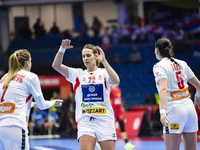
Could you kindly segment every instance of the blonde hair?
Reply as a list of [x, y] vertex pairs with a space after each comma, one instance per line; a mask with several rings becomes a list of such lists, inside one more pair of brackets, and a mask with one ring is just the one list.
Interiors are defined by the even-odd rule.
[[[94, 55], [97, 54], [98, 54], [98, 49], [96, 48], [97, 47], [91, 44], [86, 44], [83, 49], [88, 48], [86, 49], [91, 49], [93, 51]], [[100, 66], [100, 62], [97, 58], [96, 62], [96, 66], [99, 67]]]
[[4, 86], [8, 87], [9, 83], [16, 75], [21, 69], [26, 69], [24, 68], [25, 62], [25, 61], [29, 61], [31, 56], [30, 55], [29, 51], [25, 49], [20, 49], [22, 50], [18, 50], [13, 53], [9, 58], [9, 68], [8, 73], [6, 77], [4, 82]]

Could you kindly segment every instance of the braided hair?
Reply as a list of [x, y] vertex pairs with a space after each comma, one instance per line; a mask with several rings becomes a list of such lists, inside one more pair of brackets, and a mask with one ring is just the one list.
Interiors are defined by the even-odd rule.
[[156, 49], [157, 47], [160, 54], [162, 57], [166, 57], [170, 59], [170, 61], [174, 62], [175, 64], [180, 65], [172, 58], [173, 54], [172, 47], [173, 49], [173, 47], [169, 39], [165, 38], [160, 38], [162, 39], [158, 39], [155, 45]]

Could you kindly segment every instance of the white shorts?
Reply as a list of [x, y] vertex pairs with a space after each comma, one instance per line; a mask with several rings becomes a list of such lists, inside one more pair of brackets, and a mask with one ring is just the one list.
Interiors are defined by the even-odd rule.
[[117, 140], [117, 136], [116, 132], [115, 125], [114, 123], [110, 121], [111, 122], [106, 122], [97, 118], [87, 117], [83, 117], [78, 123], [78, 134], [77, 139], [79, 140], [80, 137], [84, 135], [94, 136], [92, 137], [96, 138], [96, 140], [97, 142], [109, 140]]
[[168, 134], [172, 133], [177, 134], [181, 134], [183, 132], [189, 132], [187, 133], [197, 132], [198, 128], [198, 123], [197, 114], [193, 104], [192, 103], [185, 106], [182, 106], [174, 108], [169, 111], [167, 111], [167, 115], [170, 122], [169, 123], [168, 127], [163, 127], [163, 133]]
[[0, 127], [0, 150], [29, 150], [29, 141], [27, 133], [24, 132], [26, 131], [18, 127], [12, 127], [8, 126], [10, 127]]

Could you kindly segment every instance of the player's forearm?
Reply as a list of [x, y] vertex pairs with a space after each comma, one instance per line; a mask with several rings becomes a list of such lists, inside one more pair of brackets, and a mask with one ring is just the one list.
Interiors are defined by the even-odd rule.
[[61, 66], [63, 59], [64, 53], [63, 53], [59, 51], [58, 51], [56, 55], [52, 64], [52, 66], [55, 70], [59, 70], [59, 69]]
[[109, 64], [107, 61], [108, 60], [104, 60], [103, 62], [102, 60], [102, 63], [104, 66], [109, 76], [110, 83], [115, 84], [119, 83], [120, 81], [119, 76], [117, 74]]
[[163, 109], [167, 110], [167, 106], [168, 96], [168, 91], [165, 87], [164, 89], [161, 89], [159, 93], [160, 103], [160, 110]]

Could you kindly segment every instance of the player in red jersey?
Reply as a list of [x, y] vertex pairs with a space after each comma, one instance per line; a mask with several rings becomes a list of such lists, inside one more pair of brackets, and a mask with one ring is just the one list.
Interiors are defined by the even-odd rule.
[[135, 145], [132, 145], [128, 140], [127, 132], [125, 130], [125, 126], [124, 122], [125, 116], [125, 112], [122, 102], [122, 98], [121, 89], [119, 88], [119, 84], [117, 84], [111, 87], [110, 95], [111, 103], [111, 104], [113, 108], [115, 116], [115, 120], [118, 121], [121, 131], [121, 136], [125, 141], [126, 143], [124, 147], [127, 149], [131, 149], [135, 148]]

